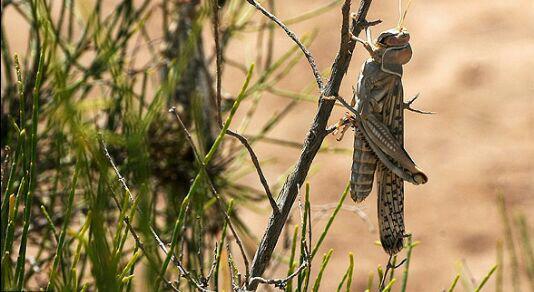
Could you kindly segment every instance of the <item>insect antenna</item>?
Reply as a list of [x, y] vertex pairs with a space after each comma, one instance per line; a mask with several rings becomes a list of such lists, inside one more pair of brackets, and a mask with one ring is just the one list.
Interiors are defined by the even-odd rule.
[[402, 9], [402, 0], [399, 0], [399, 20], [398, 25], [397, 27], [399, 31], [402, 30], [406, 16], [411, 4], [412, 0], [409, 0], [405, 11], [404, 12], [403, 14]]

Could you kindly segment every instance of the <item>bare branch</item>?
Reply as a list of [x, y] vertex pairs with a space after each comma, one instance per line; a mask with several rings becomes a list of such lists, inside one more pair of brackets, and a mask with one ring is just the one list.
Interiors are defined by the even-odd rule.
[[232, 287], [234, 291], [238, 291], [239, 289], [239, 288], [238, 284], [235, 283], [235, 279], [236, 277], [234, 273], [235, 271], [234, 267], [235, 267], [233, 263], [233, 259], [228, 241], [226, 244], [227, 254], [228, 260], [227, 260], [229, 268], [231, 283]]
[[214, 256], [210, 269], [207, 276], [205, 278], [205, 282], [208, 284], [217, 266], [218, 258], [217, 256], [219, 251], [219, 247], [217, 242], [215, 242], [215, 247], [213, 252]]
[[320, 91], [323, 91], [324, 87], [323, 81], [319, 71], [316, 64], [315, 60], [311, 53], [302, 43], [299, 39], [294, 32], [293, 32], [275, 16], [263, 7], [255, 0], [247, 0], [247, 2], [254, 6], [257, 9], [283, 29], [286, 33], [299, 47], [302, 50], [310, 65]]
[[[369, 232], [375, 232], [375, 228], [373, 224], [366, 213], [361, 207], [354, 205], [342, 205], [341, 210], [352, 212], [359, 216], [366, 224], [367, 222]], [[338, 203], [328, 203], [330, 204], [318, 205], [311, 207], [319, 213], [314, 216], [314, 220], [321, 220], [325, 216], [327, 211], [337, 208]]]
[[309, 261], [305, 260], [297, 269], [294, 273], [290, 274], [288, 277], [281, 279], [265, 279], [261, 277], [255, 277], [251, 279], [251, 285], [260, 283], [273, 285], [277, 288], [284, 289], [289, 281], [290, 280], [300, 274], [303, 270], [309, 266]]
[[[327, 129], [327, 123], [336, 100], [322, 98], [337, 95], [343, 78], [348, 68], [356, 43], [351, 39], [350, 34], [358, 36], [365, 27], [371, 25], [365, 19], [372, 0], [361, 0], [358, 12], [353, 19], [352, 31], [349, 30], [351, 0], [345, 0], [342, 10], [343, 18], [341, 33], [341, 41], [338, 54], [332, 67], [330, 79], [320, 97], [318, 110], [304, 142], [300, 157], [281, 190], [278, 198], [280, 213], [272, 213], [269, 222], [253, 260], [251, 274], [253, 278], [261, 276], [267, 267], [282, 230], [285, 224], [297, 195], [299, 185], [303, 184], [312, 162], [319, 150], [324, 139], [329, 133]], [[257, 289], [257, 282], [250, 282], [246, 289], [253, 291]], [[278, 19], [269, 16], [264, 9], [260, 10], [278, 24]], [[246, 0], [250, 3], [257, 4], [254, 0]], [[314, 63], [310, 63], [313, 68]]]
[[221, 100], [222, 100], [221, 95], [221, 90], [222, 68], [222, 51], [220, 43], [220, 36], [219, 29], [220, 25], [219, 14], [219, 10], [220, 8], [218, 4], [218, 0], [213, 0], [213, 19], [212, 17], [214, 35], [215, 43], [216, 69], [216, 96], [217, 118], [217, 124], [222, 125]]
[[257, 157], [250, 144], [246, 138], [238, 133], [228, 129], [227, 134], [236, 138], [241, 142], [248, 151], [250, 155], [252, 161], [257, 171], [260, 180], [263, 186], [268, 197], [269, 202], [273, 210], [273, 212], [278, 213], [279, 211], [278, 206], [277, 206], [269, 187], [268, 183], [264, 175]]

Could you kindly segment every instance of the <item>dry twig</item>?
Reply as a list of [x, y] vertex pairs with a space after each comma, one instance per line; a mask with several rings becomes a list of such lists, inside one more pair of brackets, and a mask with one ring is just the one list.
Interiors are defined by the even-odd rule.
[[283, 29], [286, 33], [299, 47], [303, 52], [309, 63], [319, 88], [321, 92], [324, 87], [323, 81], [317, 66], [314, 58], [311, 53], [298, 38], [294, 32], [293, 32], [285, 25], [275, 16], [263, 7], [255, 0], [247, 0], [247, 2], [254, 6], [257, 9]]
[[273, 210], [273, 212], [278, 213], [279, 211], [278, 206], [277, 206], [269, 187], [269, 185], [264, 175], [256, 155], [247, 139], [243, 136], [229, 129], [227, 130], [227, 134], [236, 138], [242, 143], [247, 150], [256, 169], [260, 180], [263, 186], [268, 197], [269, 202]]
[[222, 101], [221, 93], [222, 79], [222, 64], [223, 60], [222, 55], [222, 49], [220, 43], [220, 36], [219, 29], [220, 25], [219, 14], [219, 10], [220, 8], [218, 4], [219, 0], [213, 0], [213, 20], [212, 18], [215, 43], [216, 68], [216, 96], [217, 118], [217, 123], [222, 126], [221, 100]]
[[260, 283], [273, 285], [278, 288], [283, 289], [284, 289], [289, 281], [290, 280], [300, 274], [309, 264], [308, 260], [305, 260], [298, 268], [298, 269], [287, 277], [282, 279], [265, 279], [261, 277], [255, 277], [250, 279], [251, 285]]

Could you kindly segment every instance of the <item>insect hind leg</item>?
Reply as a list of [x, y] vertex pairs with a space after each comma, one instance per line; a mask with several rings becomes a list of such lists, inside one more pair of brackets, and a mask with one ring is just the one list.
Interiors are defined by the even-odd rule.
[[378, 159], [366, 141], [363, 134], [359, 128], [356, 127], [355, 135], [353, 161], [350, 182], [350, 190], [351, 198], [356, 202], [361, 202], [366, 199], [371, 192]]

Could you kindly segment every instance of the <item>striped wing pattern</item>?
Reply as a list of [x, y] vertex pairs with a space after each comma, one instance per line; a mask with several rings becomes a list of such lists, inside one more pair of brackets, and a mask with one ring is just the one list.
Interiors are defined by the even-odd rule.
[[[380, 237], [383, 248], [388, 254], [393, 255], [399, 252], [403, 247], [403, 241], [405, 232], [404, 221], [404, 187], [403, 180], [386, 167], [380, 162], [377, 171], [378, 199], [378, 214]], [[385, 97], [382, 115], [384, 124], [388, 127], [391, 133], [402, 147], [404, 143], [403, 122], [403, 91], [400, 79], [396, 83], [393, 90]]]

